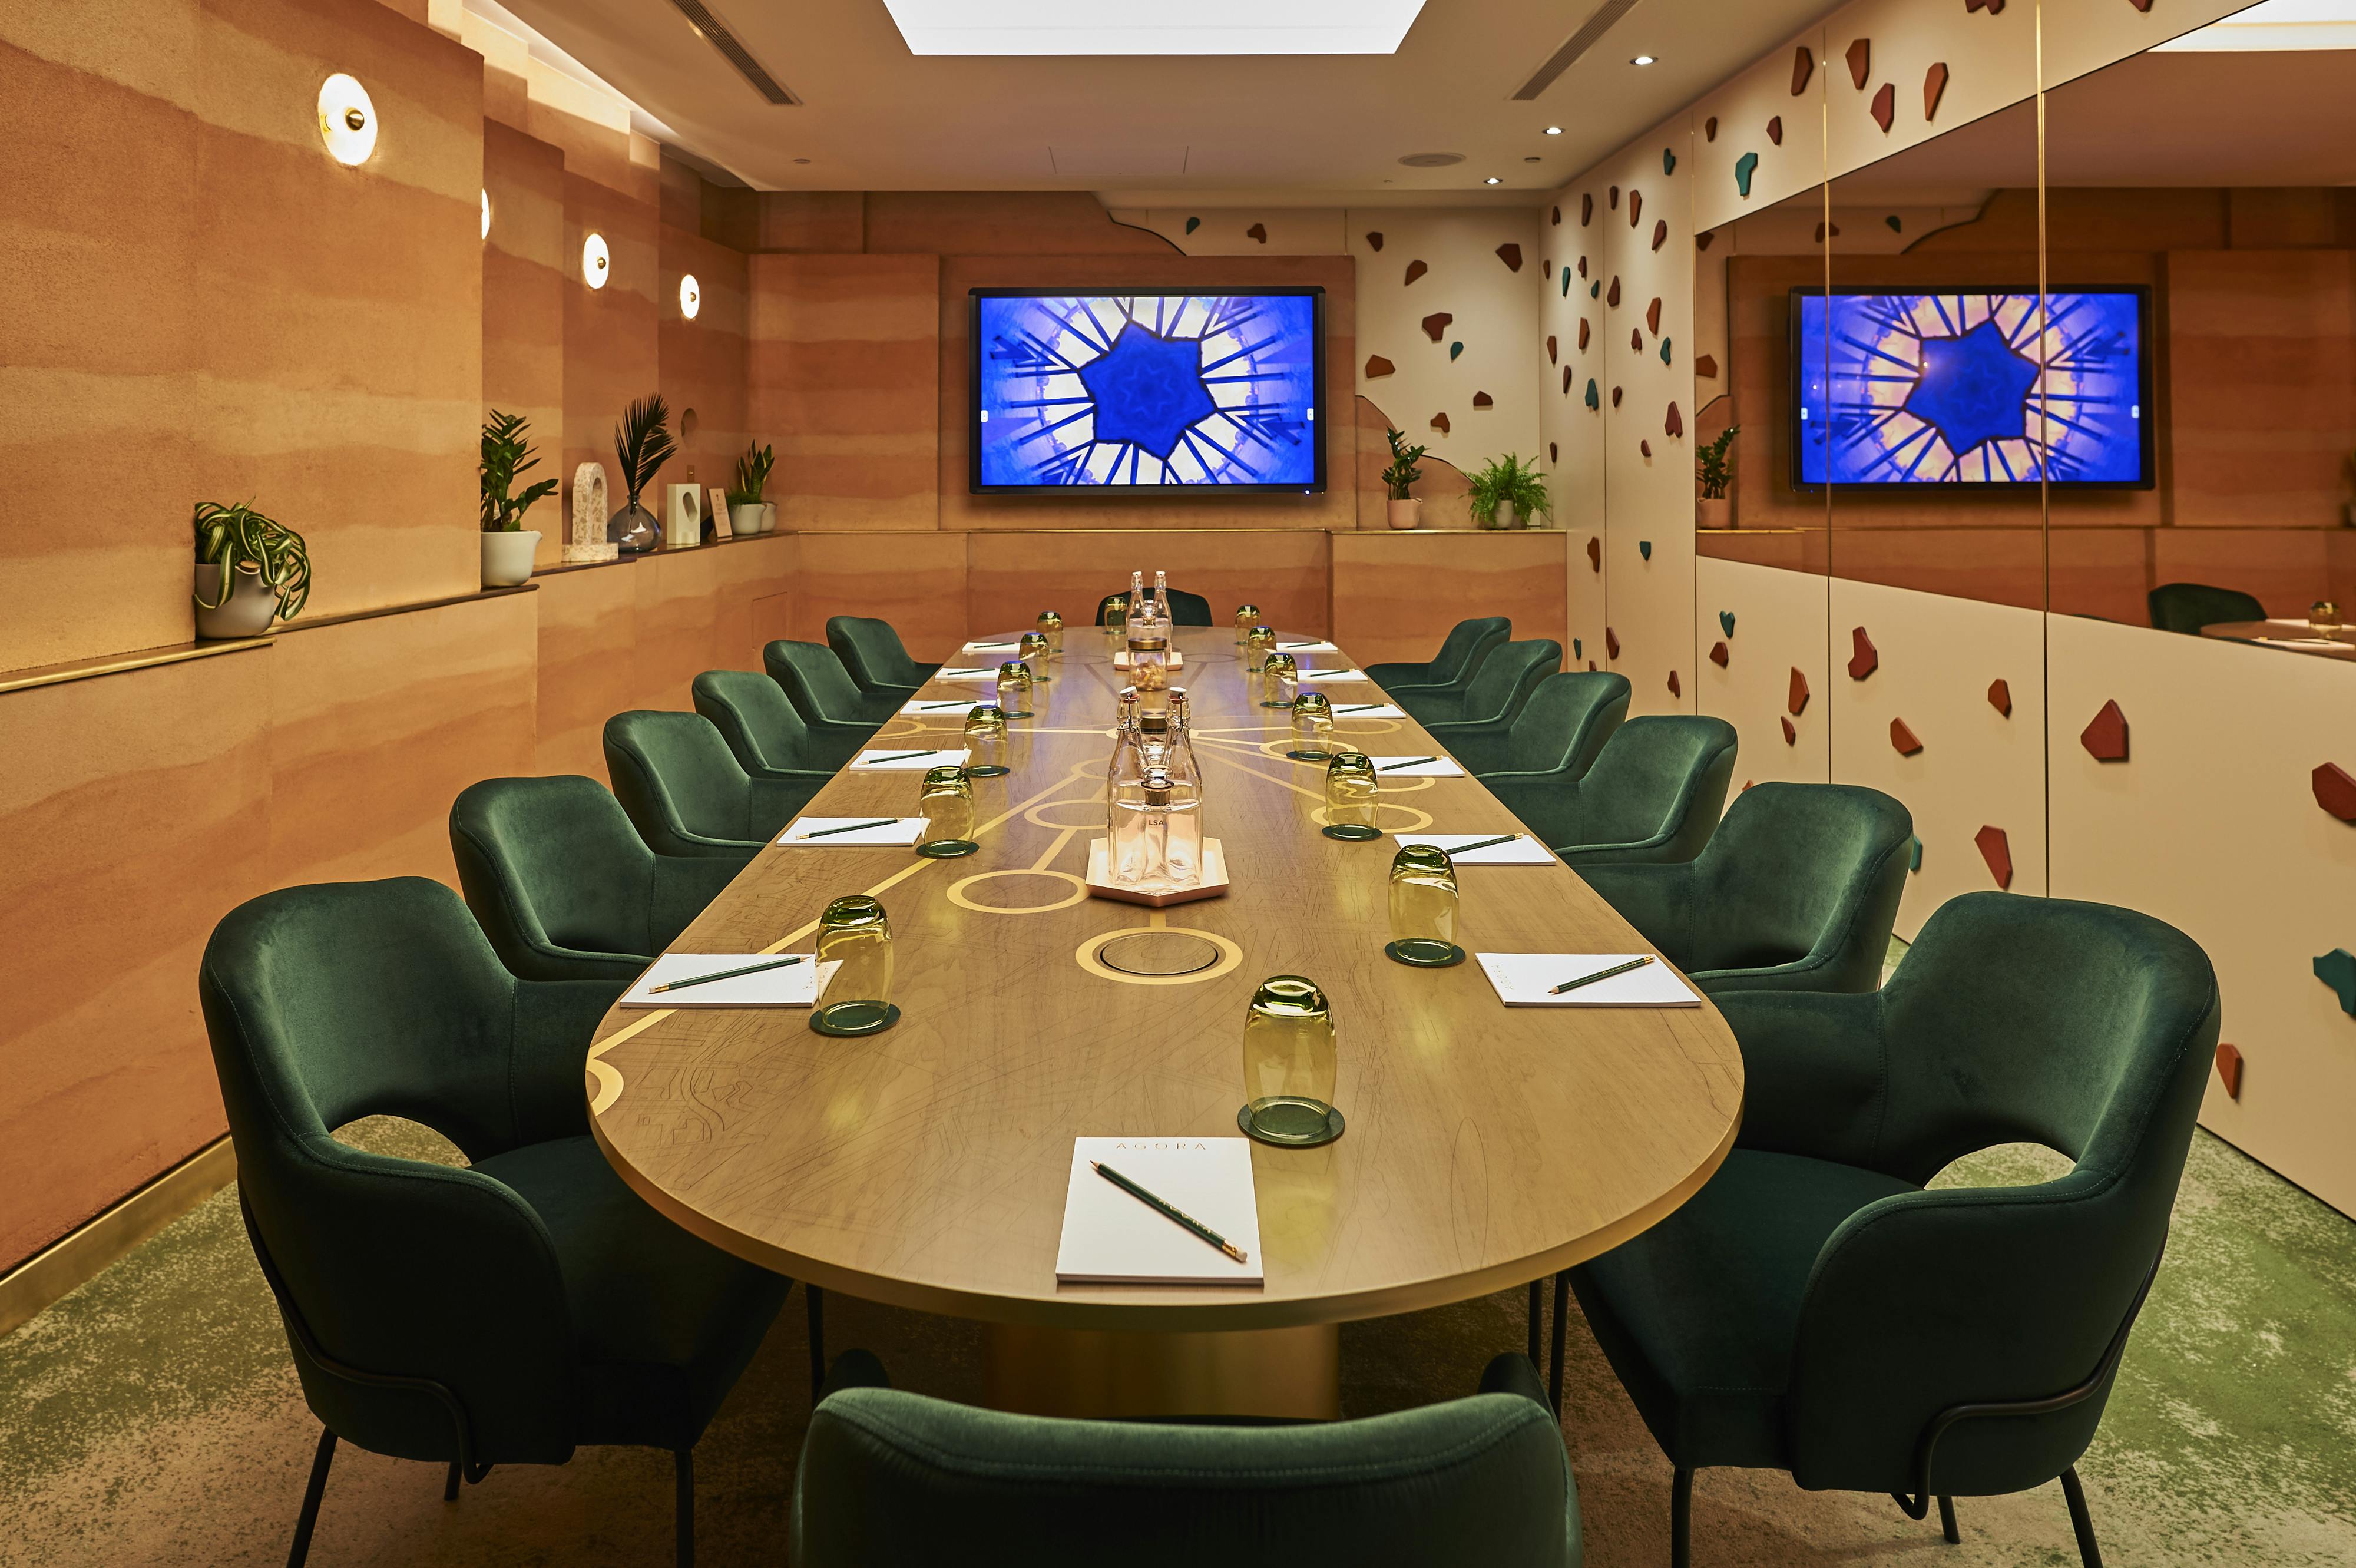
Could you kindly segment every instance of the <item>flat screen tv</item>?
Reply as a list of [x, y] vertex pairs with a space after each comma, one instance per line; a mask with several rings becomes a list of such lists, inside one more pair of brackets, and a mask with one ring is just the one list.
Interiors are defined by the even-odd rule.
[[1225, 292], [1153, 289], [1090, 295], [991, 288], [973, 290], [971, 486], [976, 493], [1054, 491], [1085, 485], [1119, 492], [1323, 491], [1327, 473], [1320, 422], [1323, 402], [1323, 289], [1303, 287]]
[[2149, 488], [2154, 480], [2148, 291], [2123, 286], [2051, 292], [2040, 325], [2036, 291], [1945, 290], [1917, 292], [1793, 289], [1791, 301], [1791, 473], [1794, 488], [1944, 485]]

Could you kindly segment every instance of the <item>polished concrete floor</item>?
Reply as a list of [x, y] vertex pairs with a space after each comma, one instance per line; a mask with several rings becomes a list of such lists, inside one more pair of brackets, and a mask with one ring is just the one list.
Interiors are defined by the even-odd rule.
[[[2195, 1144], [2167, 1263], [2134, 1337], [2100, 1437], [2081, 1467], [2113, 1565], [2356, 1563], [2356, 1226], [2205, 1134]], [[315, 1439], [267, 1294], [225, 1192], [0, 1344], [0, 1563], [50, 1566], [282, 1563]], [[648, 1451], [585, 1450], [567, 1466], [504, 1468], [444, 1505], [440, 1469], [345, 1450], [337, 1460], [311, 1561], [320, 1565], [659, 1564], [669, 1561], [671, 1485], [668, 1456]], [[1806, 1493], [1770, 1473], [1704, 1472], [1696, 1491], [1697, 1566], [1881, 1563], [1980, 1567], [2075, 1563], [2059, 1488], [1961, 1504], [1965, 1543], [1953, 1549], [1880, 1497]], [[798, 1294], [699, 1451], [703, 1563], [781, 1565], [787, 1500], [806, 1412], [806, 1350]], [[1665, 1564], [1668, 1470], [1572, 1308], [1565, 1423], [1597, 1568]], [[1521, 1297], [1510, 1294], [1344, 1330], [1345, 1412], [1372, 1414], [1467, 1392], [1489, 1356], [1524, 1341]], [[980, 1341], [968, 1325], [830, 1298], [829, 1342], [877, 1349], [902, 1386], [959, 1400], [979, 1395]], [[1993, 1150], [1947, 1179], [2033, 1181], [2053, 1159], [2040, 1151]], [[375, 1122], [350, 1134], [375, 1148], [433, 1157], [438, 1140], [402, 1123]]]

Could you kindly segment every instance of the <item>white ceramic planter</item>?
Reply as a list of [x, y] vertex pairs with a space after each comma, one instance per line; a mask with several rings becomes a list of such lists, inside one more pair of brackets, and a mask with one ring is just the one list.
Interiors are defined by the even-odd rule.
[[1501, 502], [1494, 509], [1492, 523], [1494, 529], [1503, 531], [1526, 529], [1528, 525], [1528, 514], [1515, 510], [1509, 502]]
[[764, 533], [775, 533], [777, 526], [777, 509], [776, 504], [764, 502], [762, 506], [762, 517], [760, 532]]
[[755, 535], [762, 532], [762, 520], [765, 508], [759, 503], [731, 504], [729, 510], [733, 534], [738, 537]]
[[1411, 498], [1407, 499], [1391, 499], [1387, 500], [1387, 520], [1389, 527], [1395, 530], [1411, 530], [1419, 527], [1420, 501]]
[[219, 566], [209, 563], [194, 564], [194, 598], [197, 636], [200, 639], [241, 639], [261, 636], [268, 630], [280, 605], [277, 594], [263, 585], [258, 573], [240, 570], [234, 574], [236, 580], [228, 602], [217, 608], [209, 607], [219, 594]]
[[481, 532], [481, 583], [485, 588], [519, 585], [530, 578], [533, 570], [536, 548], [541, 535], [536, 531]]

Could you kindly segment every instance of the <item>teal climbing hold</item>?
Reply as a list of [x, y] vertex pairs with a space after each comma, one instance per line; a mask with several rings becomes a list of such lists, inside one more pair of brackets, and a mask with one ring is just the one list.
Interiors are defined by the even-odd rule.
[[1590, 378], [1586, 386], [1584, 397], [1585, 405], [1591, 411], [1600, 409], [1600, 396], [1596, 379]]
[[1190, 216], [1186, 220], [1183, 231], [1190, 235], [1199, 228], [1202, 220], [1198, 216]]
[[1601, 297], [1601, 285], [1600, 278], [1590, 284], [1590, 299]]
[[1919, 835], [1911, 839], [1910, 862], [1910, 870], [1918, 874], [1922, 867], [1923, 846]]
[[1658, 349], [1659, 358], [1665, 365], [1672, 363], [1672, 339], [1665, 337], [1661, 339]]
[[1639, 546], [1640, 555], [1648, 562], [1651, 557], [1653, 548], [1650, 540], [1639, 540]]
[[1673, 150], [1665, 147], [1663, 155], [1664, 176], [1673, 175], [1676, 167], [1677, 160]]
[[1884, 220], [1887, 226], [1895, 233], [1902, 233], [1902, 224], [1900, 217], [1894, 213], [1886, 216]]
[[1734, 165], [1734, 172], [1739, 192], [1745, 199], [1751, 194], [1751, 180], [1759, 161], [1758, 156], [1754, 151], [1742, 155]]
[[2329, 952], [2317, 957], [2313, 961], [2313, 972], [2336, 993], [2342, 1010], [2356, 1017], [2356, 955], [2344, 949], [2336, 949]]
[[1567, 297], [1572, 278], [1572, 269], [1567, 264], [1561, 270], [1561, 292], [1564, 297]]
[[1733, 635], [1736, 624], [1736, 617], [1732, 612], [1721, 610], [1719, 614], [1719, 619], [1724, 635], [1730, 639]]
[[1583, 648], [1581, 639], [1574, 638], [1573, 647], [1574, 658], [1583, 657]]
[[1450, 346], [1449, 356], [1451, 361], [1461, 356], [1464, 346], [1461, 341], [1452, 341]]

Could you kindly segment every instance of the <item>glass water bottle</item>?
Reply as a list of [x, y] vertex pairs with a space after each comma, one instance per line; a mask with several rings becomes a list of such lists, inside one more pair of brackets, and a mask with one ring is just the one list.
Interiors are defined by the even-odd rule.
[[814, 952], [819, 992], [809, 1020], [812, 1030], [827, 1035], [857, 1036], [877, 1033], [898, 1022], [901, 1011], [891, 1001], [894, 962], [892, 929], [884, 908], [872, 896], [862, 894], [835, 898], [822, 912]]
[[1114, 746], [1107, 774], [1108, 832], [1107, 836], [1108, 869], [1114, 881], [1130, 886], [1141, 880], [1144, 869], [1141, 813], [1148, 767], [1141, 743], [1141, 716], [1133, 690], [1121, 693]]
[[1394, 858], [1389, 875], [1388, 915], [1392, 940], [1384, 950], [1393, 961], [1417, 967], [1444, 967], [1462, 962], [1467, 954], [1455, 940], [1460, 899], [1459, 885], [1452, 860], [1445, 851], [1430, 844], [1404, 844]]
[[1298, 975], [1276, 975], [1262, 982], [1250, 999], [1244, 1028], [1242, 1053], [1247, 1101], [1237, 1115], [1239, 1129], [1256, 1140], [1282, 1147], [1310, 1147], [1331, 1142], [1344, 1132], [1344, 1119], [1333, 1104], [1338, 1075], [1337, 1037], [1327, 996], [1312, 981]]

